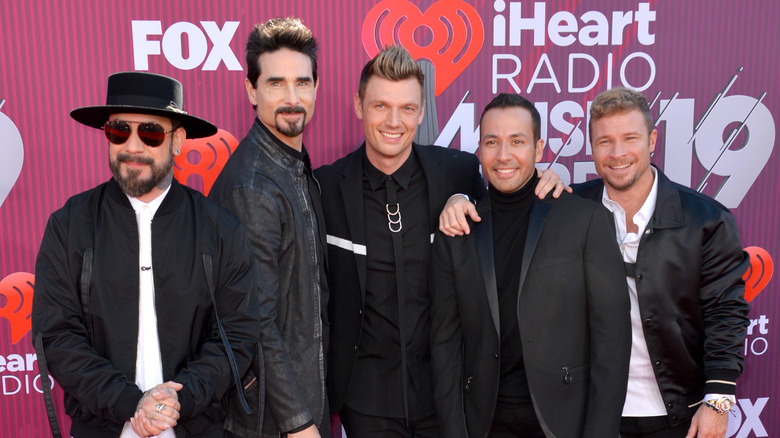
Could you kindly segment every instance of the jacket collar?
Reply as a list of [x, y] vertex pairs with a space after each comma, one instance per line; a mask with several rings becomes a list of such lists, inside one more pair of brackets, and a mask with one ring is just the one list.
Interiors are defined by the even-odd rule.
[[308, 156], [304, 145], [302, 148], [302, 156], [298, 157], [295, 150], [291, 148], [271, 133], [265, 125], [256, 117], [247, 137], [252, 143], [256, 145], [265, 152], [267, 157], [279, 166], [286, 168], [295, 173], [299, 176], [303, 174], [304, 170], [311, 167], [308, 163]]
[[[681, 203], [678, 189], [674, 183], [659, 169], [654, 165], [652, 166], [656, 168], [656, 173], [658, 180], [658, 190], [656, 204], [654, 212], [648, 226], [650, 228], [676, 228], [684, 226]], [[598, 179], [574, 185], [575, 193], [586, 198], [601, 203], [604, 187], [604, 183], [602, 179]]]
[[[157, 211], [154, 217], [161, 217], [165, 215], [173, 213], [177, 210], [184, 198], [185, 190], [183, 186], [174, 178], [172, 181], [170, 189]], [[134, 214], [134, 210], [128, 199], [114, 178], [111, 178], [106, 184], [106, 190], [107, 196], [121, 207], [127, 209]]]

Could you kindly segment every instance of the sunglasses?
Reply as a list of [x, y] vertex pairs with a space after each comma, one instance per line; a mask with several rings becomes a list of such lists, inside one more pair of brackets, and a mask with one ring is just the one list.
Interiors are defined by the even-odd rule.
[[165, 135], [174, 131], [180, 127], [175, 125], [170, 131], [165, 131], [161, 125], [151, 122], [130, 122], [118, 120], [113, 120], [105, 123], [102, 128], [104, 130], [106, 137], [112, 144], [121, 145], [128, 141], [132, 133], [131, 124], [137, 124], [137, 135], [144, 144], [151, 147], [156, 147], [161, 145], [165, 139]]

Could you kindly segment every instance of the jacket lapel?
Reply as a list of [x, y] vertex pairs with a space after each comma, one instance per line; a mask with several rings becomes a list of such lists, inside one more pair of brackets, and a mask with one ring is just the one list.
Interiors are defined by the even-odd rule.
[[447, 176], [445, 170], [441, 164], [441, 158], [431, 153], [425, 148], [413, 143], [413, 148], [418, 158], [424, 173], [427, 184], [429, 203], [429, 226], [433, 234], [438, 226], [438, 220], [441, 208], [447, 200], [442, 198], [447, 195], [446, 185], [447, 181]]
[[490, 204], [487, 195], [478, 208], [478, 212], [483, 221], [472, 225], [478, 253], [478, 259], [484, 281], [484, 287], [491, 315], [496, 332], [500, 337], [500, 328], [497, 289], [495, 271], [493, 242], [492, 223]]
[[519, 285], [519, 293], [522, 293], [524, 282], [539, 239], [542, 232], [545, 221], [550, 208], [550, 205], [537, 199], [534, 199], [530, 214], [527, 234], [523, 251], [523, 255]]
[[[344, 214], [348, 229], [348, 236], [354, 245], [363, 245], [365, 248], [365, 234], [363, 209], [362, 172], [362, 148], [355, 153], [349, 155], [349, 160], [344, 169], [343, 178], [340, 182], [340, 188], [343, 201]], [[353, 250], [361, 292], [365, 297], [366, 258], [366, 254], [359, 254]], [[360, 212], [356, 215], [352, 212]]]
[[661, 171], [657, 170], [656, 176], [658, 179], [658, 189], [655, 209], [650, 222], [650, 226], [654, 229], [659, 228], [678, 228], [684, 226], [681, 203], [679, 194], [673, 183]]

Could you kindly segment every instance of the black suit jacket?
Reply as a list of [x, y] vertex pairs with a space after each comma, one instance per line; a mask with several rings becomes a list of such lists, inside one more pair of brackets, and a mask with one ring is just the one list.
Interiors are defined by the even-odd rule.
[[[362, 187], [363, 169], [362, 160], [365, 145], [331, 165], [321, 167], [314, 172], [320, 182], [322, 191], [322, 202], [326, 225], [329, 269], [328, 276], [330, 295], [329, 307], [331, 326], [331, 339], [328, 360], [328, 388], [331, 410], [337, 412], [342, 406], [350, 384], [360, 384], [351, 381], [361, 337], [366, 284], [366, 245], [363, 208], [363, 192]], [[450, 195], [457, 193], [467, 194], [479, 200], [486, 191], [479, 170], [479, 163], [474, 155], [447, 148], [414, 144], [413, 148], [426, 177], [429, 203], [429, 222], [432, 236], [438, 225], [438, 216]], [[413, 379], [430, 379], [430, 367], [425, 365], [424, 369], [411, 370]], [[432, 400], [420, 400], [425, 404], [432, 405]]]
[[[631, 344], [630, 307], [622, 258], [618, 250], [608, 212], [596, 203], [564, 193], [559, 199], [534, 200], [523, 254], [517, 312], [523, 343], [523, 357], [534, 407], [547, 436], [560, 438], [617, 437], [625, 395]], [[499, 382], [500, 351], [499, 316], [494, 259], [490, 203], [487, 197], [477, 207], [483, 221], [472, 225], [472, 234], [460, 237], [447, 237], [438, 232], [433, 249], [432, 336], [432, 358], [437, 408], [444, 437], [484, 437], [489, 431], [496, 401]]]

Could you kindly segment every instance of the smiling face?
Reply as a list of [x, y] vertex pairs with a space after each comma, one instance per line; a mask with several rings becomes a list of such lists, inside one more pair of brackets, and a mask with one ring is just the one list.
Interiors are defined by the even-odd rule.
[[541, 161], [544, 141], [540, 139], [534, 142], [533, 120], [529, 110], [519, 107], [491, 108], [483, 116], [480, 128], [479, 150], [483, 173], [493, 187], [503, 193], [512, 193], [523, 187], [531, 178], [535, 170], [534, 164]]
[[246, 90], [250, 101], [256, 108], [257, 117], [274, 135], [286, 144], [298, 150], [302, 148], [302, 133], [305, 125], [312, 117], [314, 110], [318, 85], [313, 78], [311, 58], [306, 54], [288, 49], [281, 49], [273, 52], [264, 53], [259, 56], [260, 74], [255, 85], [245, 79]]
[[650, 155], [654, 151], [657, 135], [657, 130], [648, 131], [647, 122], [639, 109], [634, 109], [606, 116], [596, 120], [591, 120], [590, 134], [592, 141], [593, 157], [597, 173], [604, 180], [609, 196], [614, 199], [615, 195], [635, 193], [639, 196], [646, 196], [652, 186], [654, 178], [650, 166]]
[[172, 181], [174, 156], [178, 154], [186, 136], [185, 130], [180, 128], [166, 135], [166, 138], [160, 146], [152, 147], [145, 145], [138, 136], [137, 131], [138, 123], [155, 123], [161, 125], [165, 131], [170, 131], [173, 125], [170, 119], [164, 117], [141, 114], [112, 114], [108, 120], [121, 120], [131, 123], [131, 134], [128, 140], [121, 144], [114, 144], [109, 142], [109, 166], [113, 175], [125, 194], [139, 199], [144, 202], [148, 202], [154, 199], [164, 191]]
[[367, 82], [362, 100], [356, 95], [354, 101], [356, 116], [362, 121], [366, 143], [366, 152], [369, 160], [376, 168], [389, 175], [399, 168], [410, 155], [413, 141], [419, 124], [422, 123], [424, 106], [422, 95], [422, 88], [416, 78], [393, 81], [373, 75]]

